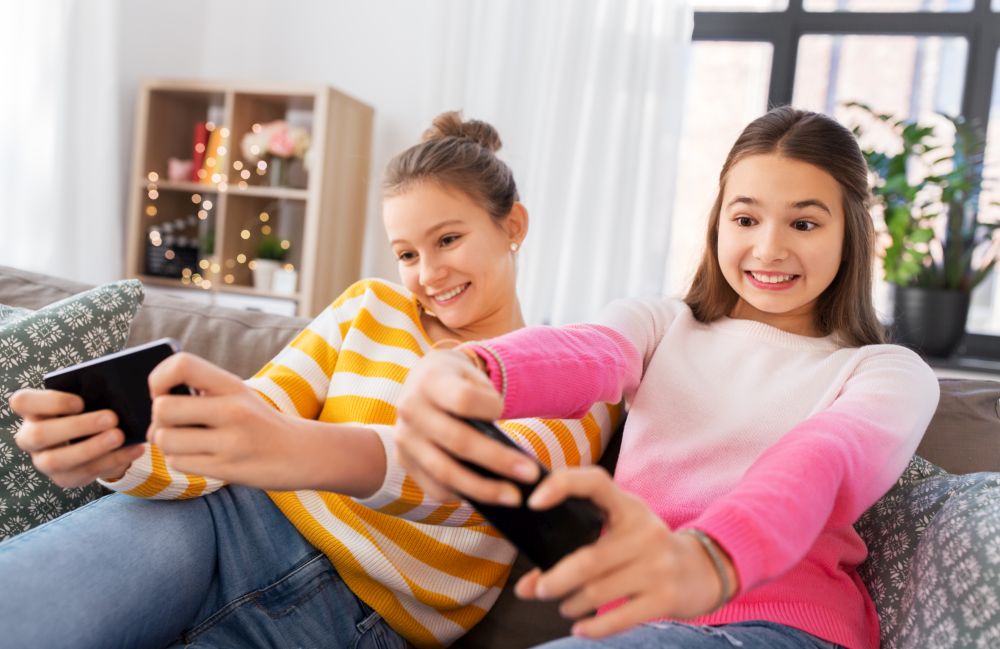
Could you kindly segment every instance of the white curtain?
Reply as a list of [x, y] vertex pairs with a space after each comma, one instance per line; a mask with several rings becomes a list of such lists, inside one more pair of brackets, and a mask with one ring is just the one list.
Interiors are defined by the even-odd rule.
[[0, 263], [95, 283], [119, 277], [122, 264], [122, 144], [127, 135], [120, 132], [117, 78], [117, 13], [114, 0], [47, 0], [40, 2], [0, 1], [0, 110]]
[[683, 100], [684, 76], [693, 22], [690, 9], [680, 0], [453, 0], [442, 68], [442, 106], [463, 108], [466, 116], [485, 119], [497, 126], [505, 145], [500, 154], [511, 164], [531, 218], [529, 236], [520, 254], [519, 289], [528, 324], [544, 323], [559, 324], [592, 318], [605, 303], [622, 296], [663, 294]]

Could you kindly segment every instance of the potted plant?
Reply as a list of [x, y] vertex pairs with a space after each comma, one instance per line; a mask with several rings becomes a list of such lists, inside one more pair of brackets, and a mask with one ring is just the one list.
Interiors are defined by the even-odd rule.
[[[863, 148], [863, 153], [874, 178], [873, 194], [876, 206], [881, 208], [884, 245], [882, 252], [884, 278], [894, 286], [893, 328], [896, 340], [927, 355], [945, 357], [953, 353], [964, 334], [971, 291], [988, 276], [996, 263], [998, 251], [993, 245], [994, 232], [1000, 225], [995, 203], [980, 206], [985, 140], [983, 133], [962, 118], [941, 114], [940, 124], [933, 125], [878, 112], [864, 104], [852, 102], [847, 105], [859, 109], [870, 118], [867, 126], [853, 128], [859, 137], [879, 128], [889, 130], [898, 145], [894, 153]], [[954, 134], [954, 142], [950, 146], [943, 141], [942, 132]]]
[[255, 250], [255, 256], [252, 267], [253, 273], [254, 287], [262, 291], [271, 291], [274, 273], [281, 269], [284, 260], [288, 252], [287, 248], [283, 246], [281, 240], [270, 234], [262, 236], [258, 241]]

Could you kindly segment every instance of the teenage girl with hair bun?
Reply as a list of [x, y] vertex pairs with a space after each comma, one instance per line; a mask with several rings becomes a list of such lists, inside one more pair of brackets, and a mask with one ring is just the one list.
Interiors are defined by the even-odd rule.
[[[82, 414], [78, 397], [51, 391], [22, 391], [11, 397], [12, 407], [25, 418], [16, 440], [58, 484], [69, 488], [99, 479], [117, 493], [0, 544], [0, 580], [9, 596], [0, 598], [0, 623], [5, 643], [20, 647], [316, 647], [444, 647], [471, 628], [491, 608], [507, 578], [516, 551], [465, 502], [434, 500], [397, 463], [394, 425], [399, 394], [410, 369], [433, 348], [504, 334], [524, 326], [515, 288], [517, 254], [529, 227], [510, 168], [496, 156], [501, 140], [491, 125], [448, 112], [435, 119], [422, 141], [391, 160], [384, 177], [383, 217], [402, 285], [372, 278], [352, 285], [258, 373], [246, 382], [202, 359], [181, 352], [159, 365], [149, 379], [154, 402], [149, 444], [121, 449], [123, 438], [110, 411]], [[506, 432], [544, 463], [554, 467], [591, 463], [599, 457], [617, 422], [618, 407], [599, 404], [570, 419], [519, 418], [501, 423]], [[201, 391], [198, 397], [168, 395], [170, 388], [181, 383]], [[85, 435], [91, 438], [70, 446], [64, 442]]]

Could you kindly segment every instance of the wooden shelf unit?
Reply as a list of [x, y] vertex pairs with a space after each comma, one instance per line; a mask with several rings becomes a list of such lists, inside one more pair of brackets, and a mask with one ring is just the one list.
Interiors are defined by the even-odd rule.
[[[138, 99], [132, 170], [129, 189], [126, 273], [151, 285], [295, 301], [298, 316], [315, 316], [359, 276], [367, 199], [373, 118], [373, 108], [330, 87], [152, 79], [142, 85]], [[244, 159], [239, 142], [254, 126], [281, 119], [306, 128], [312, 136], [304, 187], [272, 186], [268, 174], [259, 172], [254, 161]], [[298, 272], [298, 283], [293, 293], [276, 293], [269, 287], [254, 287], [251, 265], [257, 244], [266, 231], [290, 244], [284, 264]], [[193, 159], [195, 125], [207, 121], [222, 137], [213, 175], [202, 181], [168, 179], [168, 158]], [[177, 245], [177, 251], [166, 245], [168, 234]]]

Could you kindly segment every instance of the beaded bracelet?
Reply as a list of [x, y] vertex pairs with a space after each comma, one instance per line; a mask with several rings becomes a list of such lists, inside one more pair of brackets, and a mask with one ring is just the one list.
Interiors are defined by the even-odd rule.
[[726, 604], [729, 599], [728, 595], [731, 585], [722, 557], [716, 544], [713, 540], [700, 530], [691, 528], [687, 528], [678, 530], [677, 534], [684, 534], [692, 536], [698, 540], [704, 548], [709, 556], [719, 577], [721, 584], [721, 595], [712, 610], [717, 610]]

